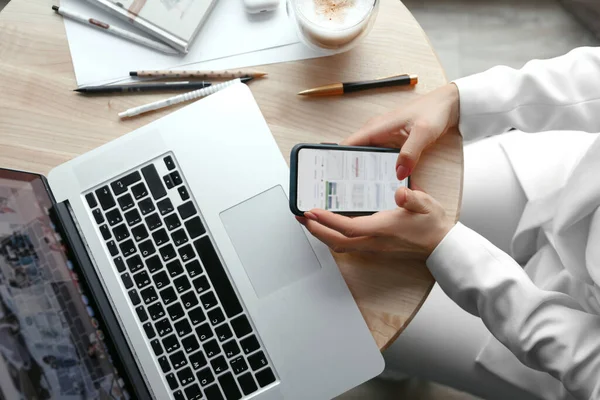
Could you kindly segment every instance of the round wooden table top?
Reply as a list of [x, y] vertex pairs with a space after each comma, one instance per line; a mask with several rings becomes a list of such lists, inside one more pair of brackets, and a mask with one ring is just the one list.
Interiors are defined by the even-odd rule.
[[[446, 83], [445, 74], [424, 32], [404, 5], [399, 0], [382, 0], [374, 28], [361, 44], [349, 52], [324, 58], [269, 65], [255, 68], [269, 73], [267, 78], [253, 81], [249, 85], [284, 156], [289, 161], [290, 150], [296, 143], [338, 142], [359, 128], [369, 119]], [[0, 14], [0, 166], [46, 174], [54, 167], [173, 111], [175, 107], [124, 121], [119, 120], [117, 112], [166, 97], [166, 94], [86, 97], [73, 92], [76, 82], [62, 19], [54, 15], [49, 1], [29, 0], [12, 0]], [[392, 343], [422, 305], [434, 282], [424, 263], [424, 255], [411, 252], [390, 254], [335, 254], [336, 260], [379, 348], [384, 349]], [[425, 153], [413, 175], [413, 181], [443, 204], [449, 218], [456, 221], [461, 200], [463, 164], [462, 141], [458, 132], [451, 132]], [[418, 74], [420, 83], [413, 88], [374, 90], [341, 97], [307, 98], [295, 95], [300, 90], [335, 82], [371, 79], [401, 73]]]

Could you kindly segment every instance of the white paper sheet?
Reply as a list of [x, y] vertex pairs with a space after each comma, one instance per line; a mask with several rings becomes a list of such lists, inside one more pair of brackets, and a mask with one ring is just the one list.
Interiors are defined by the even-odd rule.
[[[280, 6], [273, 12], [253, 16], [245, 12], [242, 0], [216, 0], [215, 6], [191, 47], [189, 53], [184, 56], [171, 56], [160, 53], [73, 21], [65, 19], [65, 25], [78, 85], [98, 84], [125, 78], [130, 71], [148, 69], [163, 69], [186, 65], [196, 65], [201, 62], [283, 46], [299, 42], [288, 19], [285, 9], [285, 0], [281, 0]], [[93, 16], [110, 24], [139, 32], [126, 23], [83, 0], [61, 0], [61, 5], [83, 14]], [[221, 60], [219, 68], [233, 68], [226, 62]], [[243, 66], [252, 65], [242, 61]]]

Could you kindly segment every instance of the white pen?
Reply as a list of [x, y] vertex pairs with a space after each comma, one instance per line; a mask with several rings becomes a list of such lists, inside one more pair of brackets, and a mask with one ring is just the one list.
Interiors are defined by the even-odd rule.
[[126, 39], [139, 44], [162, 52], [168, 54], [176, 55], [181, 53], [165, 44], [159, 42], [120, 28], [109, 25], [109, 24], [90, 17], [90, 18], [84, 16], [78, 13], [69, 10], [64, 7], [60, 7], [53, 5], [52, 8], [56, 13], [62, 16], [98, 29], [100, 29], [107, 33]]
[[254, 78], [251, 77], [244, 78], [238, 78], [222, 83], [176, 96], [163, 100], [158, 101], [141, 106], [129, 109], [118, 114], [120, 118], [125, 118], [134, 116], [151, 111], [167, 107], [172, 105], [210, 95], [234, 84], [248, 81]]

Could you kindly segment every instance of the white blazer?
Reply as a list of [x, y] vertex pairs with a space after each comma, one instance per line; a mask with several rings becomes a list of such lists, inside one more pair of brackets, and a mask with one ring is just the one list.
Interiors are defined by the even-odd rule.
[[[503, 138], [502, 145], [527, 196], [528, 202], [512, 242], [513, 259], [473, 231], [458, 223], [442, 241], [427, 260], [427, 265], [443, 290], [466, 311], [481, 318], [493, 336], [477, 358], [481, 365], [516, 385], [542, 395], [546, 399], [600, 399], [600, 139], [596, 132], [600, 132], [600, 48], [580, 48], [555, 59], [529, 62], [520, 70], [502, 67], [455, 81], [460, 93], [460, 130], [466, 140], [507, 132], [513, 128], [524, 132], [569, 131], [528, 134], [510, 132]], [[515, 260], [528, 260], [524, 269]], [[522, 363], [540, 372], [525, 368], [516, 361], [515, 356]]]

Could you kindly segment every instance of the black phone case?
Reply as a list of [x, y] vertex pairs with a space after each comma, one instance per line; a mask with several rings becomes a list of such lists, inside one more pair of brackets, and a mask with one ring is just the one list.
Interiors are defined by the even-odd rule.
[[[308, 148], [311, 149], [322, 149], [346, 151], [386, 152], [393, 153], [399, 153], [400, 149], [374, 147], [356, 146], [345, 146], [334, 144], [325, 143], [321, 144], [314, 144], [300, 143], [293, 147], [290, 154], [290, 177], [289, 200], [289, 205], [292, 213], [299, 216], [303, 216], [305, 214], [297, 208], [297, 198], [298, 160], [298, 152], [302, 149]], [[334, 212], [338, 214], [352, 216], [369, 215], [378, 211], [371, 211], [369, 212]], [[408, 177], [407, 183], [410, 187], [410, 177]]]

